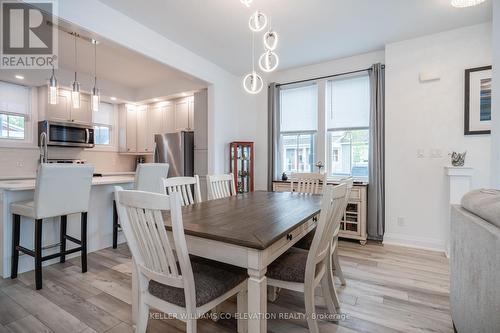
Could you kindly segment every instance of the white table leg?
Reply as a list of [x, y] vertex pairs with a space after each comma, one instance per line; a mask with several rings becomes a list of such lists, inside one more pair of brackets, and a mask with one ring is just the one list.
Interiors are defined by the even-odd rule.
[[132, 323], [135, 325], [137, 322], [137, 316], [139, 308], [138, 307], [139, 296], [138, 279], [138, 273], [137, 271], [135, 262], [133, 258], [132, 259]]
[[249, 315], [248, 326], [248, 332], [255, 333], [267, 333], [267, 322], [266, 318], [267, 310], [267, 279], [265, 275], [267, 269], [261, 270], [248, 269], [249, 278], [248, 283], [248, 311]]

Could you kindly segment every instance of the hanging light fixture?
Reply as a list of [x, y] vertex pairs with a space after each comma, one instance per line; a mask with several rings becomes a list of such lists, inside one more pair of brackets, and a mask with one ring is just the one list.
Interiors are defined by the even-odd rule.
[[261, 70], [268, 73], [273, 71], [278, 67], [279, 63], [279, 58], [277, 54], [270, 50], [267, 50], [260, 56], [259, 61], [259, 66]]
[[278, 36], [277, 32], [269, 30], [269, 31], [266, 32], [263, 37], [263, 41], [264, 45], [267, 50], [273, 51], [276, 49], [278, 42]]
[[74, 80], [72, 83], [71, 99], [73, 108], [78, 109], [80, 108], [80, 84], [77, 80], [77, 32], [73, 33], [74, 37], [74, 63], [75, 71]]
[[475, 6], [485, 2], [485, 0], [451, 0], [451, 5], [454, 7], [459, 8], [463, 8]]
[[247, 7], [251, 7], [250, 6], [253, 1], [254, 0], [240, 0], [242, 4], [243, 4]]
[[55, 74], [54, 66], [52, 66], [52, 75], [48, 82], [48, 103], [52, 105], [54, 105], [58, 104], [58, 83]]
[[100, 97], [100, 92], [97, 86], [97, 47], [98, 41], [94, 39], [90, 40], [94, 46], [94, 86], [92, 90], [92, 102], [91, 100], [92, 107], [92, 111], [95, 112], [99, 111]]
[[249, 28], [254, 32], [259, 32], [263, 30], [267, 25], [267, 16], [262, 12], [258, 10], [256, 12], [252, 14], [249, 20]]
[[263, 89], [264, 83], [263, 85], [263, 80], [259, 74], [255, 71], [255, 61], [254, 56], [255, 50], [254, 39], [254, 35], [252, 32], [252, 72], [246, 75], [243, 80], [243, 86], [246, 92], [250, 94], [257, 94]]

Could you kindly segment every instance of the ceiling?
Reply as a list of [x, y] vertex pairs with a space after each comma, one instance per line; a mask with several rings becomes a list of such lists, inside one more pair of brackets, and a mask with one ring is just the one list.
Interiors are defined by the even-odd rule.
[[[255, 0], [251, 7], [247, 8], [237, 0], [150, 0], [146, 1], [128, 0], [99, 0], [161, 34], [171, 40], [208, 59], [234, 74], [240, 75], [248, 71], [251, 65], [251, 36], [248, 26], [248, 18], [252, 12], [259, 8], [272, 17], [272, 22], [280, 37], [278, 52], [280, 56], [280, 69], [305, 65], [382, 49], [388, 43], [484, 22], [491, 20], [492, 12], [491, 0], [476, 7], [463, 9], [452, 8], [449, 0], [267, 0]], [[256, 38], [256, 54], [262, 53], [261, 32]]]

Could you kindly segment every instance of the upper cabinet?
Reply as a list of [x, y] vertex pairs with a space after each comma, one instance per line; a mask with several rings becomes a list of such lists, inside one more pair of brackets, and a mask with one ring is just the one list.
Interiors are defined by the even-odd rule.
[[166, 133], [175, 132], [175, 119], [174, 108], [171, 102], [162, 102], [160, 103], [149, 105], [150, 129], [153, 134], [161, 134]]
[[58, 90], [58, 103], [54, 105], [48, 103], [47, 93], [48, 94], [46, 85], [38, 88], [38, 93], [40, 112], [40, 120], [50, 120], [67, 122], [90, 123], [92, 122], [92, 114], [90, 104], [90, 96], [87, 94], [81, 93], [80, 98], [80, 108], [76, 109], [72, 107], [71, 98], [71, 93], [69, 90], [61, 89]]
[[121, 153], [136, 154], [153, 154], [153, 134], [150, 129], [149, 112], [150, 111], [147, 106], [137, 106], [125, 104], [119, 106], [119, 148]]
[[194, 102], [193, 97], [188, 97], [183, 99], [177, 100], [175, 102], [175, 131], [186, 130], [194, 130]]

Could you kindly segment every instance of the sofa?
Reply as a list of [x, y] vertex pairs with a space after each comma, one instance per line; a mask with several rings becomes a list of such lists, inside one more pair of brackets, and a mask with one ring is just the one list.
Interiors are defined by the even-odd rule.
[[500, 333], [500, 190], [477, 190], [469, 193], [464, 196], [460, 205], [451, 206], [451, 215], [450, 260], [450, 301], [452, 318], [456, 331], [460, 333]]

